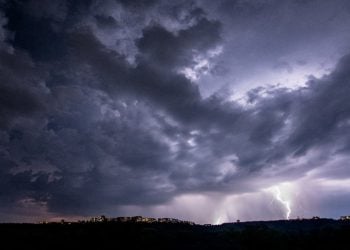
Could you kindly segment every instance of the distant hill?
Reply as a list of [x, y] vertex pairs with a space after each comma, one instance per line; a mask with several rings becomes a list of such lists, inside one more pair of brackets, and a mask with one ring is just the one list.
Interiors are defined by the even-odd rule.
[[220, 249], [308, 249], [350, 249], [350, 221], [346, 220], [317, 219], [313, 220], [272, 221], [227, 223], [220, 225], [195, 225], [187, 223], [166, 223], [156, 222], [152, 223], [142, 222], [110, 222], [88, 223], [61, 223], [39, 224], [0, 224], [0, 240], [5, 249], [65, 249], [69, 248], [80, 249], [86, 248], [101, 249]]

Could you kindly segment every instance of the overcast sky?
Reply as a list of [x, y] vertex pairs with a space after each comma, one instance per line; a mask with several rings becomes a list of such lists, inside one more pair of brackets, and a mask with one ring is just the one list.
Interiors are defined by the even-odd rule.
[[84, 218], [102, 214], [112, 217], [130, 215], [179, 218], [201, 223], [219, 223], [238, 220], [266, 220], [316, 216], [337, 218], [350, 212], [350, 2], [346, 0], [176, 0], [112, 0], [100, 1], [56, 0], [0, 1], [0, 221], [31, 221]]

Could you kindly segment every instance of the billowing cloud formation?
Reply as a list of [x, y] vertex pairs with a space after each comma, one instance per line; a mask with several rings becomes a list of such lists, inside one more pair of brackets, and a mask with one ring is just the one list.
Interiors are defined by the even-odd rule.
[[[320, 77], [310, 76], [302, 87], [292, 88], [279, 85], [252, 87], [238, 100], [232, 97], [228, 87], [204, 96], [201, 78], [206, 81], [218, 74], [220, 80], [231, 65], [215, 60], [227, 52], [227, 16], [217, 17], [217, 8], [206, 8], [205, 2], [179, 1], [47, 1], [38, 6], [36, 1], [3, 2], [0, 18], [0, 117], [0, 218], [7, 220], [81, 216], [105, 213], [112, 216], [135, 213], [156, 216], [177, 216], [202, 222], [220, 222], [239, 217], [246, 219], [278, 219], [284, 216], [283, 207], [277, 203], [271, 204], [268, 188], [279, 184], [286, 197], [300, 204], [293, 207], [292, 216], [309, 215], [316, 211], [327, 216], [337, 216], [344, 211], [348, 204], [341, 201], [348, 195], [350, 173], [347, 164], [350, 141], [350, 103], [347, 98], [350, 94], [350, 57], [344, 54], [331, 72]], [[343, 204], [338, 210], [325, 204], [329, 196]], [[288, 62], [280, 61], [272, 67], [278, 71], [291, 67]], [[323, 191], [324, 195], [303, 189], [308, 184]], [[248, 1], [254, 9], [254, 15], [260, 11], [260, 5], [252, 1]], [[197, 203], [209, 209], [199, 213]], [[257, 207], [247, 212], [246, 207]], [[291, 196], [303, 191], [297, 198]]]

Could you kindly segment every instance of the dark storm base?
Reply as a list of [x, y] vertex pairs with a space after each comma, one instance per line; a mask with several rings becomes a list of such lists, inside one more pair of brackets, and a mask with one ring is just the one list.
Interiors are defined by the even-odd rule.
[[229, 223], [217, 226], [211, 226], [164, 223], [98, 223], [46, 224], [0, 224], [1, 249], [69, 249], [73, 248], [78, 249], [129, 249], [271, 249], [350, 249], [350, 221], [342, 221], [323, 219], [316, 220], [302, 220]]

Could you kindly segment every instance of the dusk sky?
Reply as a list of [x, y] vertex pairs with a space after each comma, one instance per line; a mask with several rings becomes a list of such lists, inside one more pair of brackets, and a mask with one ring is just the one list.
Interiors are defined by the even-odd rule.
[[54, 0], [0, 1], [0, 222], [36, 222], [42, 220], [77, 219], [104, 214], [110, 217], [139, 215], [154, 217], [172, 217], [202, 223], [219, 223], [240, 220], [272, 220], [316, 216], [334, 218], [350, 213], [350, 0], [126, 0]]

